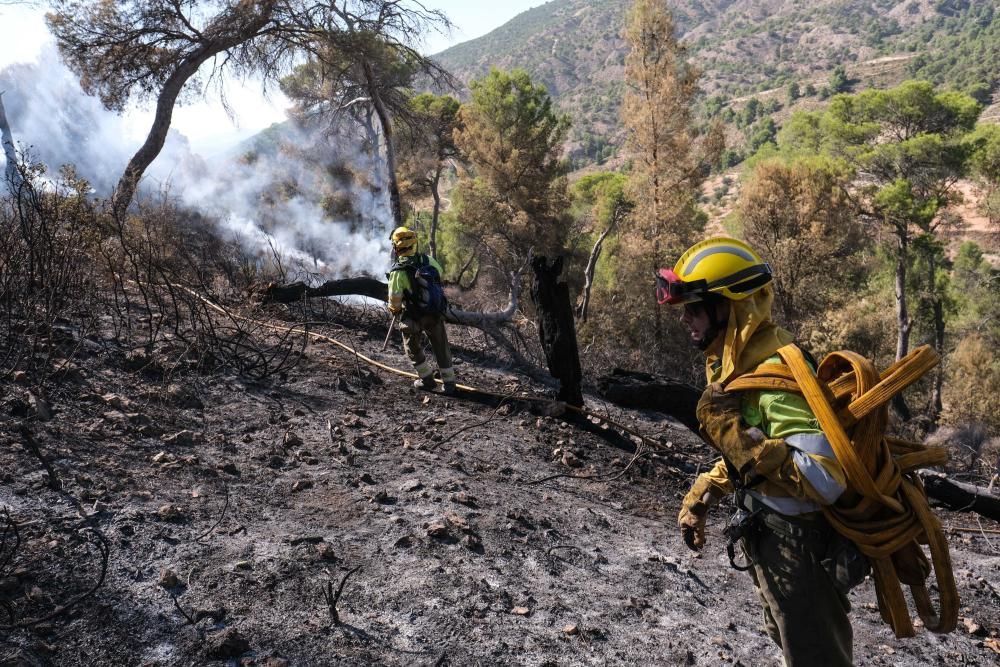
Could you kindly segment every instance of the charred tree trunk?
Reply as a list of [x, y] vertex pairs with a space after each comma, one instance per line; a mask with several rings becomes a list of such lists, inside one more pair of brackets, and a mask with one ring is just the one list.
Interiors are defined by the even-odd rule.
[[971, 511], [996, 521], [1000, 521], [1000, 496], [993, 495], [988, 489], [968, 484], [953, 481], [942, 475], [921, 475], [927, 495], [953, 511]]
[[622, 407], [652, 410], [671, 416], [693, 432], [698, 433], [700, 428], [696, 415], [696, 407], [701, 394], [695, 387], [684, 383], [643, 373], [619, 369], [615, 369], [611, 375], [600, 378], [598, 385], [600, 395], [609, 401]]
[[568, 285], [557, 281], [562, 268], [562, 257], [550, 263], [542, 256], [531, 259], [534, 276], [531, 293], [538, 313], [539, 335], [551, 375], [560, 381], [558, 399], [574, 406], [583, 407], [583, 400], [581, 386], [582, 375], [575, 331], [573, 311]]

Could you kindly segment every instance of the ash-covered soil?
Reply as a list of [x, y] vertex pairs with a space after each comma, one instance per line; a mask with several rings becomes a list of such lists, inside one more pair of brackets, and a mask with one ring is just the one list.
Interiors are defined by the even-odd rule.
[[[78, 369], [48, 396], [52, 419], [41, 422], [27, 388], [8, 378], [0, 381], [0, 504], [19, 525], [16, 544], [9, 527], [0, 554], [0, 624], [41, 619], [93, 586], [101, 572], [99, 541], [86, 527], [99, 529], [110, 547], [106, 577], [92, 597], [28, 629], [0, 629], [1, 665], [470, 665], [474, 664], [575, 665], [781, 665], [780, 654], [762, 631], [759, 606], [747, 575], [730, 569], [721, 535], [724, 507], [713, 512], [706, 552], [695, 558], [683, 545], [674, 526], [679, 500], [710, 452], [682, 427], [655, 414], [611, 409], [615, 418], [668, 445], [633, 462], [633, 443], [613, 430], [552, 412], [550, 404], [515, 400], [522, 393], [545, 395], [547, 388], [457, 348], [460, 382], [512, 397], [506, 400], [464, 393], [453, 399], [412, 389], [408, 380], [368, 367], [329, 345], [315, 344], [287, 377], [252, 385], [230, 375], [174, 375], [168, 378], [128, 368], [120, 356], [95, 349], [77, 360]], [[952, 532], [951, 539], [964, 620], [956, 633], [897, 640], [879, 618], [870, 582], [852, 593], [856, 662], [860, 665], [997, 664], [1000, 652], [1000, 533]], [[399, 351], [380, 355], [381, 335], [374, 329], [351, 333], [360, 350], [400, 369], [408, 366]], [[25, 423], [63, 484], [57, 492], [16, 428]], [[946, 525], [979, 527], [974, 515], [946, 514]], [[339, 594], [336, 623], [328, 602]], [[609, 409], [591, 395], [591, 407]]]

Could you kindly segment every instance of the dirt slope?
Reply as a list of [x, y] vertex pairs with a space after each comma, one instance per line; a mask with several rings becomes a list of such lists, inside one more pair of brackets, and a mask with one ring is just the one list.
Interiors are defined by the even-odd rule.
[[[760, 628], [759, 610], [747, 576], [728, 568], [720, 532], [724, 511], [714, 513], [708, 549], [692, 559], [672, 527], [680, 496], [708, 451], [681, 428], [655, 415], [616, 411], [615, 415], [671, 446], [663, 456], [643, 457], [621, 476], [633, 453], [629, 442], [609, 431], [539, 414], [539, 404], [417, 393], [401, 378], [369, 370], [332, 348], [316, 345], [285, 381], [256, 386], [223, 376], [159, 379], [124, 371], [103, 353], [80, 360], [81, 373], [51, 395], [52, 421], [27, 421], [65, 486], [55, 493], [13, 427], [32, 411], [23, 387], [5, 380], [0, 385], [0, 502], [22, 526], [13, 564], [0, 570], [0, 599], [22, 620], [41, 616], [94, 583], [101, 561], [78, 528], [77, 502], [111, 545], [107, 579], [96, 594], [68, 613], [29, 630], [0, 631], [0, 665], [171, 665], [204, 664], [315, 665], [592, 665], [705, 664], [780, 665], [780, 656]], [[952, 544], [964, 615], [979, 627], [897, 641], [879, 620], [870, 583], [853, 593], [857, 665], [996, 664], [1000, 647], [1000, 537], [956, 532]], [[468, 351], [458, 350], [460, 381], [501, 393], [544, 394], [545, 389]], [[382, 342], [377, 329], [343, 321], [360, 347], [373, 355]], [[322, 591], [358, 567], [345, 583], [337, 607], [342, 625], [334, 626]], [[605, 476], [601, 479], [534, 480], [559, 474]], [[946, 524], [976, 524], [968, 516], [950, 515]], [[404, 357], [393, 352], [382, 359], [402, 368]]]

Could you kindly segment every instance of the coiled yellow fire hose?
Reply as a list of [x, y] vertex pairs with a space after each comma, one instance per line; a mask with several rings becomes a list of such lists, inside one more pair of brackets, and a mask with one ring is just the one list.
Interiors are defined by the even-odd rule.
[[[855, 543], [871, 561], [880, 613], [899, 638], [915, 635], [909, 610], [902, 591], [902, 584], [909, 585], [917, 612], [927, 629], [941, 634], [956, 629], [959, 602], [949, 550], [940, 522], [930, 510], [921, 480], [913, 473], [917, 468], [940, 465], [948, 460], [948, 451], [885, 435], [889, 400], [940, 362], [931, 346], [921, 346], [880, 374], [871, 362], [857, 353], [843, 351], [830, 354], [820, 364], [814, 376], [800, 348], [790, 344], [777, 351], [784, 364], [765, 364], [727, 384], [726, 391], [779, 390], [803, 394], [846, 473], [849, 488], [835, 504], [824, 508], [824, 514], [835, 530]], [[932, 564], [939, 593], [939, 610], [935, 611], [927, 586]], [[920, 545], [928, 545], [931, 556], [930, 563]]]

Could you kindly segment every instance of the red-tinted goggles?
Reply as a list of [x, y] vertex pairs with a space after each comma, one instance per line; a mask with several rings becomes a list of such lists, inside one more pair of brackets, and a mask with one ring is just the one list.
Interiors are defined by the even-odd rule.
[[698, 281], [694, 283], [686, 283], [670, 269], [663, 268], [658, 271], [656, 278], [656, 294], [657, 300], [660, 305], [668, 304], [673, 305], [681, 304], [700, 299], [704, 281]]

